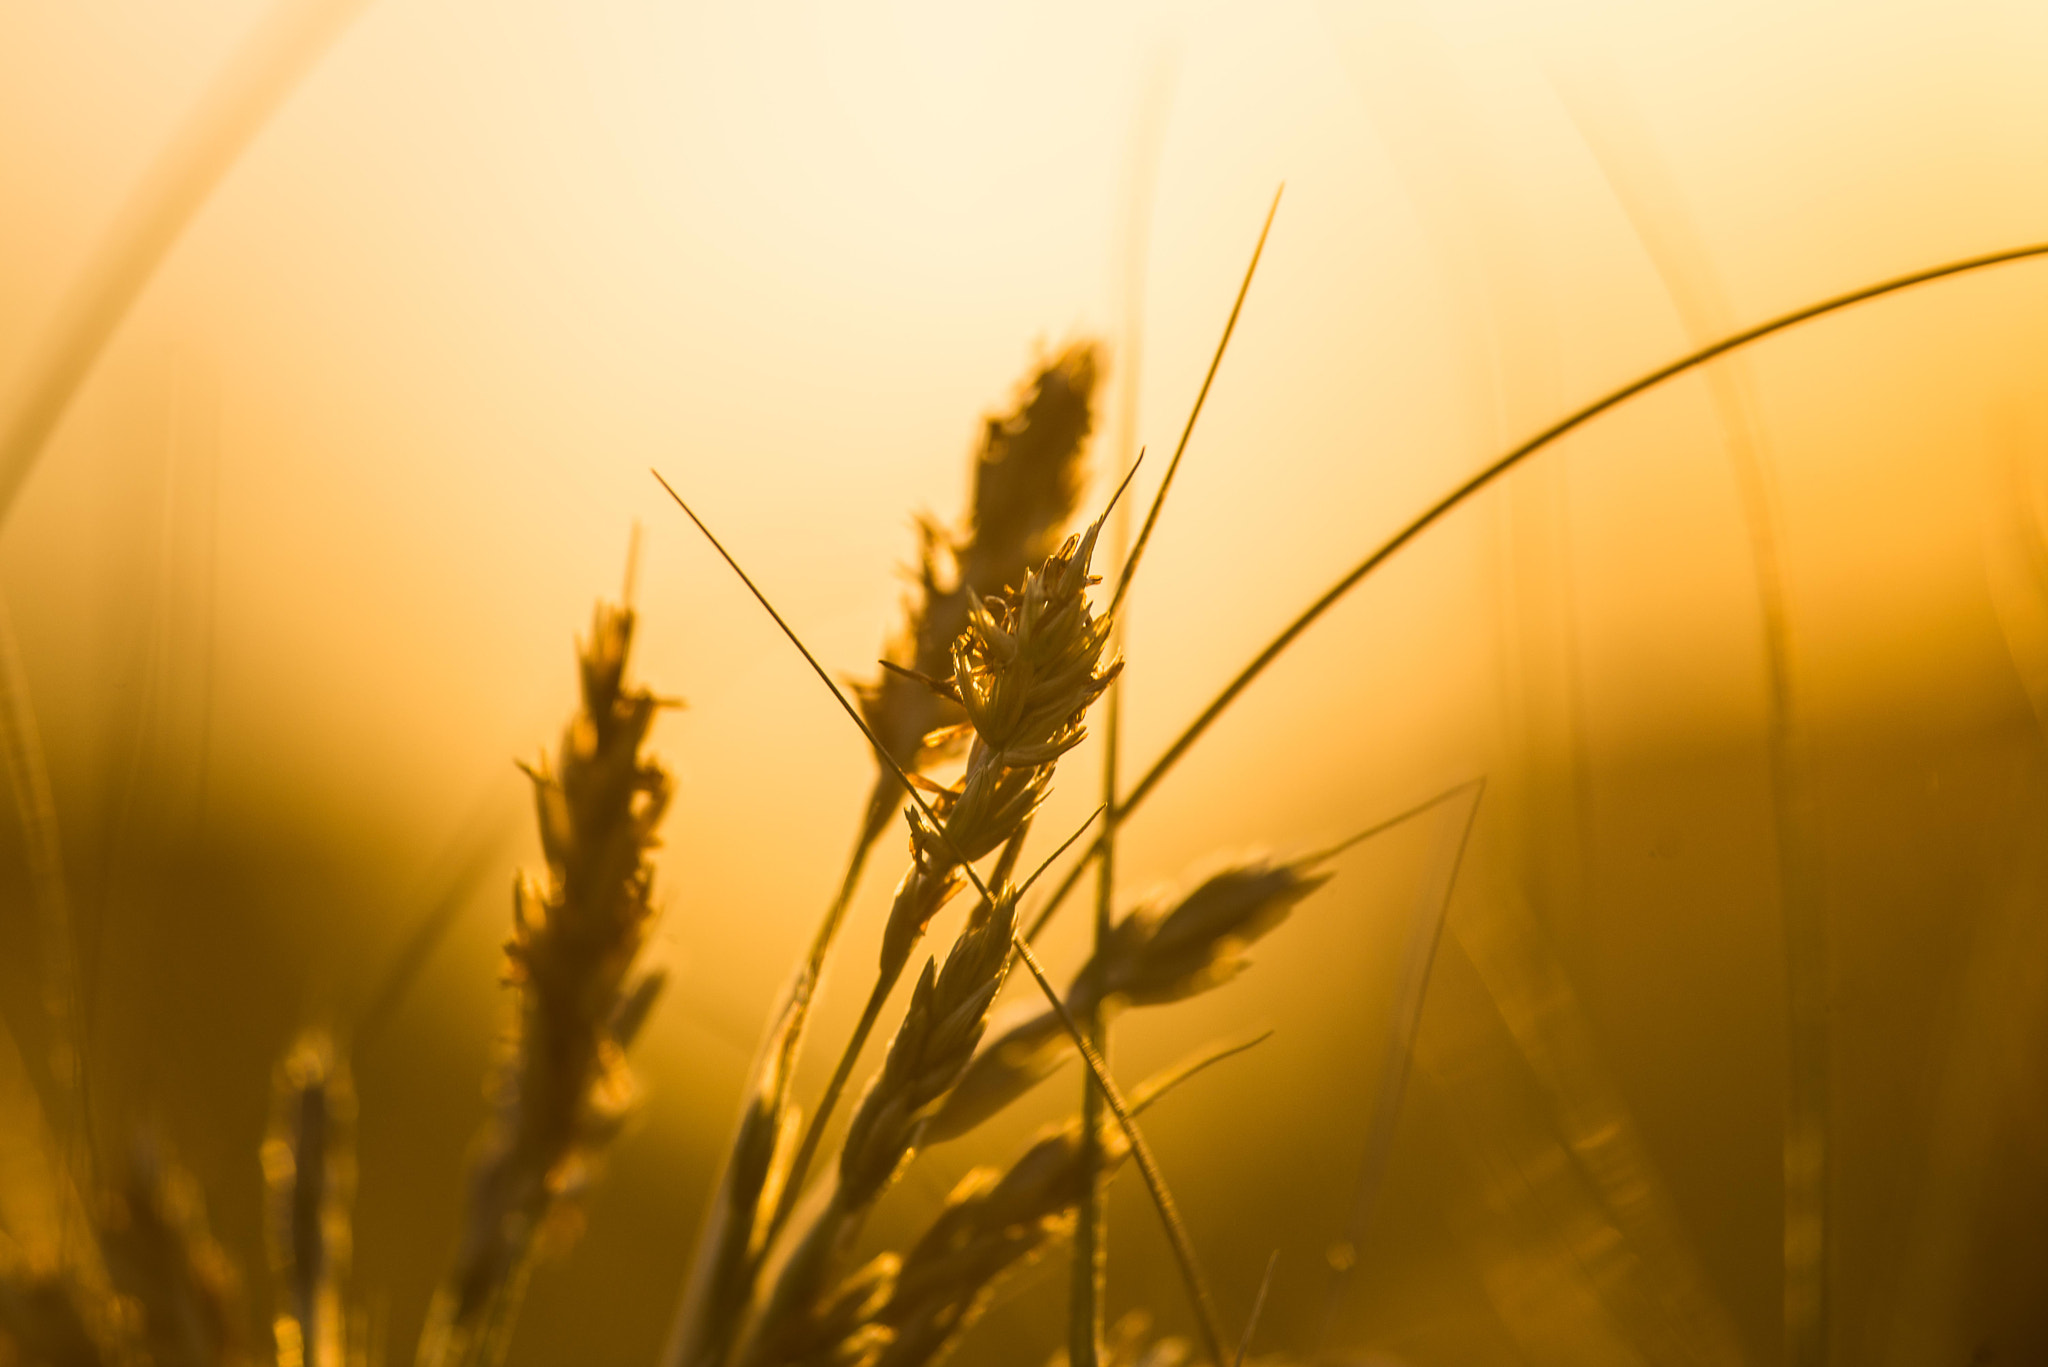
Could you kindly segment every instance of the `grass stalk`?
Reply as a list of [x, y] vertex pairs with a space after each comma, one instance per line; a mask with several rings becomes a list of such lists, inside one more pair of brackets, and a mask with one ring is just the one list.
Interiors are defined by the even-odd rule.
[[[1064, 999], [1070, 1013], [1083, 1022], [1099, 1010], [1150, 1007], [1182, 1001], [1226, 984], [1248, 967], [1250, 947], [1286, 920], [1295, 907], [1328, 881], [1331, 875], [1316, 868], [1329, 852], [1276, 864], [1262, 857], [1239, 861], [1209, 875], [1171, 903], [1141, 903], [1113, 925], [1102, 946], [1073, 976]], [[1065, 1061], [1071, 1042], [1049, 1009], [1017, 1023], [982, 1048], [932, 1120], [928, 1142], [943, 1142], [966, 1134], [1022, 1097]]]
[[[1102, 1144], [1103, 1101], [1090, 1080], [1082, 1081], [1079, 1161], [1086, 1189], [1078, 1205], [1070, 1276], [1069, 1353], [1070, 1367], [1098, 1367], [1103, 1332], [1107, 1265], [1107, 1190], [1104, 1178], [1105, 1156]], [[1119, 746], [1121, 686], [1113, 682], [1106, 696], [1102, 776], [1103, 854], [1099, 860], [1093, 939], [1095, 955], [1101, 956], [1111, 935], [1115, 871], [1115, 796], [1118, 783], [1117, 760]], [[1094, 1048], [1106, 1059], [1108, 1048], [1108, 1021], [1099, 1001], [1094, 1001], [1079, 1021]], [[1117, 637], [1121, 639], [1123, 619], [1118, 618]]]
[[1013, 937], [1014, 948], [1079, 1050], [1100, 1095], [1115, 1117], [1159, 1213], [1211, 1361], [1224, 1361], [1223, 1338], [1216, 1308], [1184, 1222], [1157, 1161], [1104, 1062], [1070, 1012], [1025, 939], [1019, 934]]

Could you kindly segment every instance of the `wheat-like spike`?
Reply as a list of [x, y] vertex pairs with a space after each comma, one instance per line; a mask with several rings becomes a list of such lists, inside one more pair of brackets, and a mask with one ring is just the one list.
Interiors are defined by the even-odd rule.
[[[1331, 876], [1315, 871], [1313, 858], [1276, 865], [1256, 858], [1212, 874], [1168, 909], [1149, 903], [1126, 914], [1071, 982], [1064, 999], [1076, 1019], [1099, 1009], [1157, 1005], [1185, 999], [1227, 983], [1247, 966], [1246, 948], [1271, 930]], [[1047, 1008], [1028, 1015], [982, 1048], [927, 1130], [927, 1144], [959, 1137], [1021, 1097], [1072, 1056], [1073, 1045], [1056, 1014]]]
[[303, 1034], [280, 1064], [274, 1086], [273, 1121], [261, 1153], [268, 1208], [268, 1236], [278, 1304], [273, 1315], [277, 1367], [346, 1367], [345, 1295], [351, 1244], [351, 1209], [355, 1179], [353, 1140], [355, 1101], [347, 1067], [324, 1031]]
[[871, 1367], [889, 1346], [894, 1332], [877, 1318], [893, 1292], [902, 1260], [894, 1253], [882, 1253], [841, 1281], [808, 1316], [776, 1326], [776, 1360], [794, 1367]]
[[[930, 687], [928, 681], [951, 674], [953, 645], [967, 627], [974, 601], [1015, 589], [1032, 569], [1057, 551], [1061, 530], [1073, 515], [1084, 480], [1082, 459], [1092, 427], [1092, 399], [1101, 363], [1095, 344], [1076, 342], [1035, 372], [1009, 415], [989, 418], [975, 462], [971, 511], [964, 532], [950, 533], [929, 518], [919, 520], [920, 550], [914, 595], [906, 606], [906, 626], [886, 647], [879, 677], [855, 688], [868, 726], [897, 765], [914, 774], [953, 750], [964, 737], [959, 702]], [[851, 883], [874, 840], [884, 832], [900, 800], [894, 771], [880, 764], [848, 876], [813, 948], [813, 960], [823, 958], [851, 896]]]
[[[1043, 1133], [1006, 1173], [979, 1167], [962, 1178], [925, 1234], [895, 1263], [888, 1296], [865, 1323], [854, 1326], [864, 1346], [880, 1345], [873, 1367], [913, 1367], [937, 1360], [953, 1347], [991, 1300], [1002, 1278], [1068, 1232], [1079, 1204], [1090, 1188], [1089, 1167], [1081, 1145], [1082, 1122], [1077, 1118]], [[1266, 1037], [1211, 1048], [1147, 1080], [1132, 1092], [1130, 1110], [1137, 1114], [1210, 1065], [1248, 1049]], [[1102, 1141], [1109, 1173], [1131, 1152], [1125, 1134], [1113, 1124], [1103, 1126]], [[846, 1295], [843, 1283], [835, 1302]]]
[[[894, 1294], [878, 1315], [892, 1337], [875, 1367], [922, 1367], [947, 1353], [988, 1305], [1004, 1275], [1027, 1262], [1066, 1233], [1092, 1182], [1077, 1120], [1041, 1136], [1005, 1174], [979, 1168], [963, 1179], [927, 1232], [905, 1256]], [[1113, 1126], [1101, 1134], [1105, 1177], [1128, 1155], [1128, 1147]]]
[[1085, 712], [1121, 669], [1121, 660], [1102, 661], [1112, 625], [1088, 604], [1089, 562], [1101, 526], [1098, 521], [1028, 576], [1015, 604], [971, 594], [968, 626], [953, 646], [948, 692], [964, 707], [975, 733], [964, 776], [931, 804], [944, 828], [936, 827], [921, 805], [906, 809], [914, 859], [896, 893], [883, 934], [879, 978], [893, 983], [933, 917], [963, 882], [962, 865], [979, 859], [1005, 842], [1045, 799], [1058, 757], [1086, 737]]
[[[1097, 347], [1081, 341], [1037, 369], [1010, 415], [989, 418], [975, 463], [971, 512], [964, 534], [950, 534], [928, 519], [920, 522], [921, 549], [915, 596], [907, 606], [907, 627], [889, 646], [880, 678], [857, 689], [868, 724], [902, 766], [914, 772], [944, 746], [927, 746], [927, 738], [962, 719], [956, 704], [935, 694], [915, 676], [943, 677], [951, 672], [951, 648], [966, 626], [972, 598], [997, 595], [1016, 586], [1059, 547], [1060, 530], [1074, 514], [1083, 482], [1082, 457], [1092, 426], [1092, 398], [1100, 366]], [[868, 809], [877, 835], [899, 802], [895, 777], [885, 768], [878, 776]]]
[[635, 616], [630, 609], [600, 606], [579, 657], [582, 706], [565, 731], [554, 765], [530, 768], [547, 871], [545, 882], [522, 879], [514, 887], [514, 934], [507, 946], [507, 975], [518, 994], [516, 1028], [492, 1088], [497, 1110], [472, 1165], [465, 1221], [454, 1264], [430, 1308], [417, 1356], [424, 1367], [478, 1360], [507, 1335], [541, 1233], [586, 1179], [631, 1104], [632, 1082], [623, 1051], [647, 1011], [656, 982], [633, 972], [653, 919], [651, 850], [671, 790], [668, 772], [641, 750], [662, 700], [624, 681]]
[[139, 1345], [152, 1367], [238, 1367], [255, 1361], [249, 1347], [241, 1277], [208, 1230], [198, 1182], [164, 1156], [154, 1141], [146, 1137], [134, 1145], [122, 1183], [105, 1197], [99, 1221], [99, 1234], [112, 1284], [121, 1301], [124, 1337]]
[[968, 1064], [985, 1028], [987, 1015], [1007, 972], [1015, 923], [1015, 896], [1003, 889], [981, 919], [961, 932], [941, 967], [928, 960], [885, 1061], [853, 1115], [840, 1152], [834, 1188], [829, 1199], [792, 1251], [767, 1301], [758, 1336], [741, 1360], [759, 1367], [804, 1362], [814, 1343], [831, 1339], [820, 1334], [821, 1317], [831, 1303], [824, 1294], [874, 1204], [916, 1150], [928, 1118]]

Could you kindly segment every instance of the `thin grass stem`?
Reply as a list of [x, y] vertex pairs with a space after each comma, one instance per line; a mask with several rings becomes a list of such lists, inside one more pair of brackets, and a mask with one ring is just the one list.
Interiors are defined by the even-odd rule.
[[[1107, 1267], [1107, 1191], [1103, 1176], [1105, 1157], [1101, 1140], [1102, 1100], [1095, 1088], [1084, 1078], [1081, 1101], [1080, 1161], [1089, 1188], [1078, 1204], [1070, 1274], [1069, 1317], [1069, 1367], [1098, 1367], [1103, 1336]], [[1112, 682], [1106, 694], [1102, 778], [1103, 854], [1098, 863], [1097, 897], [1093, 931], [1093, 952], [1100, 956], [1112, 932], [1112, 911], [1115, 871], [1115, 835], [1121, 705], [1121, 678]], [[1099, 1052], [1107, 1058], [1108, 1024], [1098, 1002], [1091, 1003], [1080, 1023]], [[1112, 650], [1120, 650], [1125, 619], [1116, 618]]]
[[794, 1157], [763, 1241], [763, 1256], [788, 1221], [802, 1192], [808, 1169], [821, 1143], [827, 1120], [844, 1093], [853, 1072], [895, 984], [894, 980], [878, 980], [822, 1094], [816, 1112], [811, 1116]]
[[1074, 845], [1099, 816], [1103, 815], [1106, 808], [1100, 805], [1044, 860], [1016, 889], [1015, 896], [1020, 900], [1060, 856]]
[[1276, 192], [1224, 329], [1167, 469], [1134, 545], [1122, 569], [1109, 608], [1113, 614], [1122, 604], [1162, 510], [1164, 503], [1232, 336], [1253, 279], [1284, 190], [1284, 182]]
[[1255, 1048], [1275, 1035], [1275, 1029], [1269, 1028], [1249, 1038], [1212, 1047], [1148, 1080], [1133, 1091], [1128, 1099], [1131, 1115], [1138, 1116], [1179, 1086], [1212, 1067]]
[[1264, 1309], [1270, 1290], [1280, 1251], [1276, 1248], [1270, 1255], [1234, 1359], [1234, 1367], [1244, 1367], [1253, 1337]]
[[1131, 1146], [1131, 1152], [1160, 1215], [1212, 1362], [1222, 1362], [1224, 1355], [1220, 1321], [1183, 1220], [1156, 1159], [1100, 1055], [1096, 1052], [1022, 935], [1013, 935], [1013, 947], [1073, 1040], [1101, 1095]]
[[1469, 779], [1442, 791], [1391, 816], [1381, 819], [1326, 848], [1300, 857], [1296, 862], [1306, 867], [1328, 862], [1355, 847], [1393, 828], [1428, 812], [1470, 791], [1483, 790], [1486, 781], [1483, 776]]
[[[1411, 928], [1396, 985], [1391, 1027], [1371, 1117], [1367, 1126], [1359, 1179], [1352, 1197], [1346, 1236], [1355, 1253], [1347, 1266], [1356, 1266], [1355, 1252], [1369, 1235], [1381, 1186], [1391, 1158], [1393, 1139], [1413, 1062], [1415, 1042], [1458, 875], [1461, 870], [1484, 793], [1482, 780], [1462, 821], [1437, 895], [1426, 897]], [[1319, 1340], [1326, 1340], [1333, 1328], [1344, 1275], [1340, 1272], [1332, 1281], [1326, 1298]]]

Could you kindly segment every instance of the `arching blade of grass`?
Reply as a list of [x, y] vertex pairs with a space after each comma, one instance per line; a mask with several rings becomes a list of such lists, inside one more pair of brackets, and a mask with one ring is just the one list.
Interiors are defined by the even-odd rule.
[[[1830, 1240], [1828, 953], [1818, 835], [1812, 830], [1812, 760], [1796, 706], [1788, 591], [1780, 547], [1782, 537], [1760, 415], [1746, 369], [1738, 362], [1709, 370], [1707, 385], [1725, 437], [1749, 543], [1764, 655], [1766, 739], [1781, 910], [1790, 1065], [1783, 1153], [1783, 1330], [1789, 1367], [1822, 1367], [1829, 1359], [1830, 1329], [1828, 1271]], [[1698, 344], [1727, 329], [1732, 314], [1712, 261], [1651, 138], [1618, 85], [1585, 71], [1559, 85], [1563, 101], [1650, 258], [1689, 335]]]
[[[1164, 1226], [1213, 1362], [1224, 1361], [1223, 1338], [1210, 1294], [1176, 1204], [1141, 1129], [1099, 1055], [1022, 937], [1012, 932], [1012, 945], [1074, 1042], [1128, 1142]], [[736, 560], [667, 481], [655, 471], [655, 477], [795, 647], [877, 753], [897, 775], [907, 795], [942, 841], [952, 845], [944, 824], [906, 770], [896, 761], [827, 671]], [[992, 906], [996, 897], [959, 849], [951, 852], [976, 892]]]
[[[1315, 622], [1367, 577], [1432, 526], [1526, 460], [1588, 422], [1640, 394], [1701, 367], [1722, 356], [1809, 321], [1922, 284], [2006, 264], [2048, 256], [2048, 241], [1952, 261], [1831, 297], [1722, 338], [1643, 375], [1570, 414], [1495, 459], [1433, 503], [1343, 575], [1291, 621], [1234, 676], [1174, 740], [1116, 807], [1120, 818], [1137, 808], [1236, 699]], [[1102, 849], [1099, 839], [1069, 871], [1025, 931], [1026, 938], [1036, 938]]]
[[26, 368], [27, 378], [14, 411], [0, 417], [0, 523], [2, 527], [43, 448], [100, 354], [190, 220], [258, 132], [369, 0], [288, 0], [264, 18], [193, 109], [145, 175], [62, 306], [51, 335]]

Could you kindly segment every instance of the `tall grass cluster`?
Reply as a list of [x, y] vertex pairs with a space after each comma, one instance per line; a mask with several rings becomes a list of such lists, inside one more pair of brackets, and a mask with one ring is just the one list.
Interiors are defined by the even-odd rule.
[[[972, 1358], [975, 1326], [1028, 1266], [1071, 1244], [1069, 1315], [1034, 1350], [1069, 1367], [1343, 1361], [1316, 1344], [1265, 1345], [1257, 1315], [1226, 1325], [1166, 1171], [1144, 1138], [1146, 1111], [1260, 1040], [1221, 1039], [1155, 1078], [1120, 1078], [1111, 1044], [1116, 1019], [1224, 989], [1249, 966], [1249, 950], [1327, 883], [1333, 849], [1240, 859], [1134, 904], [1116, 880], [1116, 833], [1238, 696], [1337, 600], [1450, 511], [1558, 438], [1634, 395], [1789, 327], [1908, 286], [2048, 252], [2039, 245], [1950, 264], [1840, 296], [1715, 341], [1580, 410], [1493, 461], [1375, 548], [1258, 652], [1133, 784], [1115, 771], [1120, 622], [1238, 311], [1132, 543], [1112, 556], [1111, 518], [1135, 471], [1077, 528], [1104, 354], [1082, 341], [1038, 363], [973, 452], [970, 503], [955, 524], [922, 519], [903, 619], [883, 629], [876, 670], [845, 691], [676, 488], [677, 509], [771, 617], [876, 761], [872, 783], [847, 801], [853, 839], [842, 875], [763, 1027], [658, 1367], [907, 1367]], [[205, 1195], [178, 1163], [179, 1136], [141, 1131], [121, 1153], [97, 1153], [81, 1117], [89, 1084], [69, 1046], [34, 1086], [8, 1071], [12, 1162], [42, 1187], [46, 1220], [0, 1231], [0, 1363], [10, 1367], [342, 1367], [411, 1359], [420, 1367], [497, 1367], [514, 1350], [529, 1282], [577, 1243], [585, 1201], [635, 1106], [631, 1048], [658, 1007], [665, 973], [648, 946], [658, 918], [672, 918], [683, 943], [698, 909], [665, 894], [658, 837], [689, 728], [669, 728], [671, 761], [656, 757], [653, 731], [671, 704], [633, 673], [638, 614], [628, 600], [599, 606], [575, 656], [579, 701], [552, 753], [526, 767], [543, 864], [514, 883], [502, 961], [504, 1023], [498, 1056], [482, 1083], [490, 1115], [466, 1157], [447, 1155], [448, 1181], [462, 1188], [460, 1225], [440, 1232], [446, 1268], [417, 1334], [373, 1314], [378, 1271], [351, 1258], [356, 1171], [348, 1022], [311, 1022], [277, 1059], [269, 1130], [248, 1168], [265, 1201], [268, 1304], [251, 1305], [248, 1250], [227, 1250], [209, 1230]], [[1070, 1115], [1016, 1151], [985, 1150], [915, 1236], [877, 1246], [873, 1217], [935, 1145], [979, 1143], [989, 1122], [1075, 1062]], [[1188, 1337], [1153, 1334], [1148, 1316], [1107, 1317], [1108, 1183], [1131, 1172], [1141, 1181], [1177, 1266]], [[1825, 1361], [1826, 1147], [1793, 1125], [1787, 1133], [1786, 1345], [1791, 1362]], [[1383, 1157], [1441, 924], [1441, 911], [1413, 934], [1368, 1154]], [[1049, 968], [1032, 942], [1095, 868], [1093, 943], [1079, 964]], [[844, 933], [868, 863], [880, 854], [901, 866], [876, 943], [849, 943]], [[865, 982], [864, 1008], [845, 1038], [819, 1039], [813, 1011], [828, 970]], [[1055, 783], [1100, 787], [1103, 803], [1078, 831], [1040, 828]], [[1468, 834], [1484, 785], [1474, 779], [1359, 833], [1461, 806]], [[1825, 1022], [1794, 1009], [1795, 1056], [1825, 1055]], [[835, 1062], [817, 1096], [798, 1095], [799, 1061], [818, 1049]], [[1100, 726], [1107, 772], [1074, 775], [1072, 753]], [[1354, 1228], [1363, 1238], [1380, 1167], [1369, 1161]], [[1819, 1106], [1812, 1078], [1793, 1077], [1794, 1113]], [[47, 999], [61, 1041], [71, 998], [55, 983]], [[969, 903], [944, 943], [928, 944], [944, 910]]]

